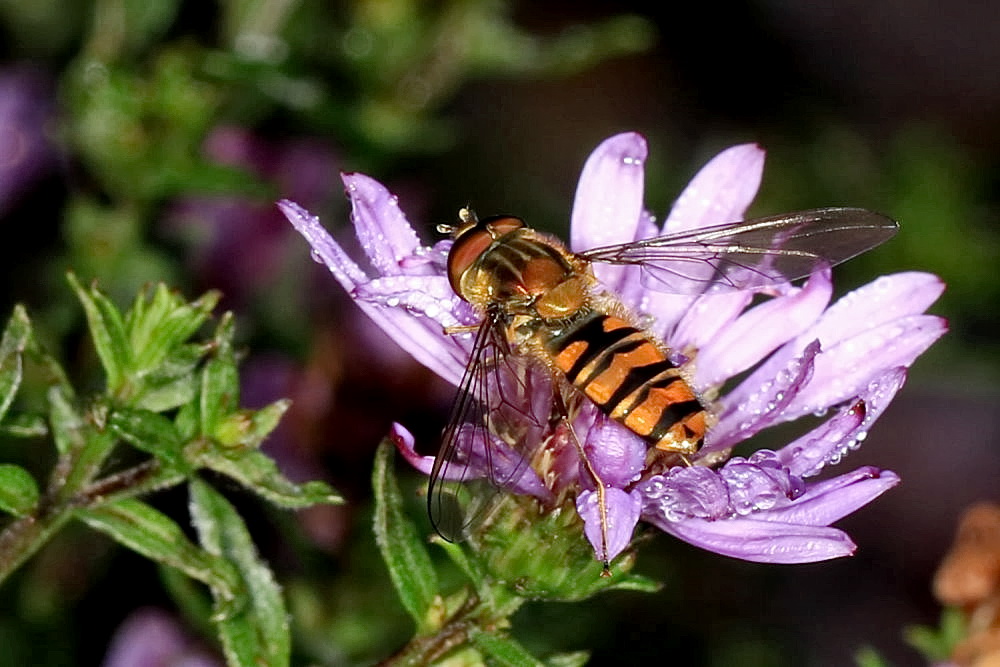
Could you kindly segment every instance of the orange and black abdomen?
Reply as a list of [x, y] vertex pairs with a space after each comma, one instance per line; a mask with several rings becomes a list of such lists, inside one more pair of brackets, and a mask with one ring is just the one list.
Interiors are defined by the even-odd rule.
[[587, 396], [607, 415], [641, 437], [651, 445], [670, 452], [693, 453], [701, 447], [706, 427], [706, 414], [703, 406], [691, 388], [681, 376], [678, 368], [653, 341], [648, 333], [615, 316], [594, 312], [549, 339], [544, 345], [555, 366], [564, 373], [571, 384]]

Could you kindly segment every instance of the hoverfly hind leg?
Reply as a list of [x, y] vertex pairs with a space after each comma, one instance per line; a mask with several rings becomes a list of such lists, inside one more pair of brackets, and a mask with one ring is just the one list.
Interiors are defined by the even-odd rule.
[[466, 334], [471, 333], [475, 333], [479, 328], [481, 324], [462, 325], [455, 325], [443, 327], [444, 334], [449, 336]]
[[601, 546], [602, 577], [611, 577], [608, 544], [608, 537], [609, 527], [606, 492], [606, 486], [590, 460], [571, 423], [568, 408], [558, 387], [553, 387], [553, 403], [555, 410], [554, 416], [557, 422], [561, 422], [574, 446], [587, 473], [593, 481], [597, 499], [600, 522]]

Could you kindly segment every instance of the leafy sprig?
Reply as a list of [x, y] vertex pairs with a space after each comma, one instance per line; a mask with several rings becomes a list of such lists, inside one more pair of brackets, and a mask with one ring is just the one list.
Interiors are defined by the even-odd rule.
[[[285, 509], [342, 501], [339, 495], [321, 481], [297, 484], [284, 477], [259, 447], [289, 406], [282, 400], [257, 410], [241, 409], [232, 315], [222, 315], [208, 339], [194, 338], [210, 321], [219, 295], [211, 292], [190, 303], [161, 284], [138, 295], [129, 310], [122, 312], [95, 286], [84, 286], [71, 274], [68, 280], [83, 307], [93, 346], [104, 375], [103, 389], [91, 395], [80, 395], [60, 363], [40, 345], [25, 308], [16, 306], [0, 341], [0, 428], [6, 436], [48, 436], [58, 458], [43, 485], [26, 468], [10, 463], [0, 465], [0, 509], [12, 517], [0, 535], [0, 583], [36, 552], [66, 523], [77, 519], [157, 563], [205, 584], [212, 595], [212, 619], [230, 665], [287, 665], [291, 650], [287, 613], [281, 591], [267, 565], [258, 556], [246, 526], [232, 505], [199, 476], [205, 469], [229, 477], [253, 493]], [[189, 485], [191, 518], [199, 543], [190, 540], [177, 522], [142, 499], [151, 492], [183, 484]], [[26, 370], [36, 366], [45, 386], [40, 406], [19, 405]], [[138, 453], [124, 458], [115, 453], [129, 447]], [[115, 467], [118, 460], [137, 460], [126, 467]]]

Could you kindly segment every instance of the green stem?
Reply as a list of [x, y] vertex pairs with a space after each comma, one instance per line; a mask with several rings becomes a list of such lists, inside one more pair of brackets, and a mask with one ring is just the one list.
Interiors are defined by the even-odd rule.
[[29, 516], [13, 521], [0, 535], [0, 584], [14, 571], [39, 549], [70, 518], [71, 513], [62, 508], [53, 507], [48, 511], [43, 511], [37, 516]]
[[475, 629], [487, 630], [499, 627], [509, 626], [509, 618], [524, 602], [523, 598], [512, 594], [491, 596], [494, 601], [502, 599], [504, 604], [499, 608], [475, 595], [470, 595], [466, 601], [438, 631], [431, 635], [416, 636], [398, 652], [380, 663], [380, 667], [416, 667], [433, 664], [462, 647], [471, 647], [471, 638]]
[[[60, 492], [60, 501], [54, 503], [43, 501], [37, 514], [16, 520], [0, 534], [0, 583], [42, 547], [73, 514], [74, 510], [81, 507], [96, 508], [106, 503], [126, 497], [132, 497], [174, 485], [185, 479], [182, 474], [165, 471], [158, 461], [151, 460], [97, 481], [71, 496], [64, 498]], [[53, 480], [62, 492], [69, 484], [59, 485]]]

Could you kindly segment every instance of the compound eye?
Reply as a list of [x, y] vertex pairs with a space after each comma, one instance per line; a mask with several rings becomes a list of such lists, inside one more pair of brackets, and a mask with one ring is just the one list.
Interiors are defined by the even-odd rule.
[[524, 221], [519, 218], [512, 216], [496, 216], [480, 221], [480, 224], [486, 227], [486, 228], [494, 238], [499, 237], [516, 230], [525, 227]]

